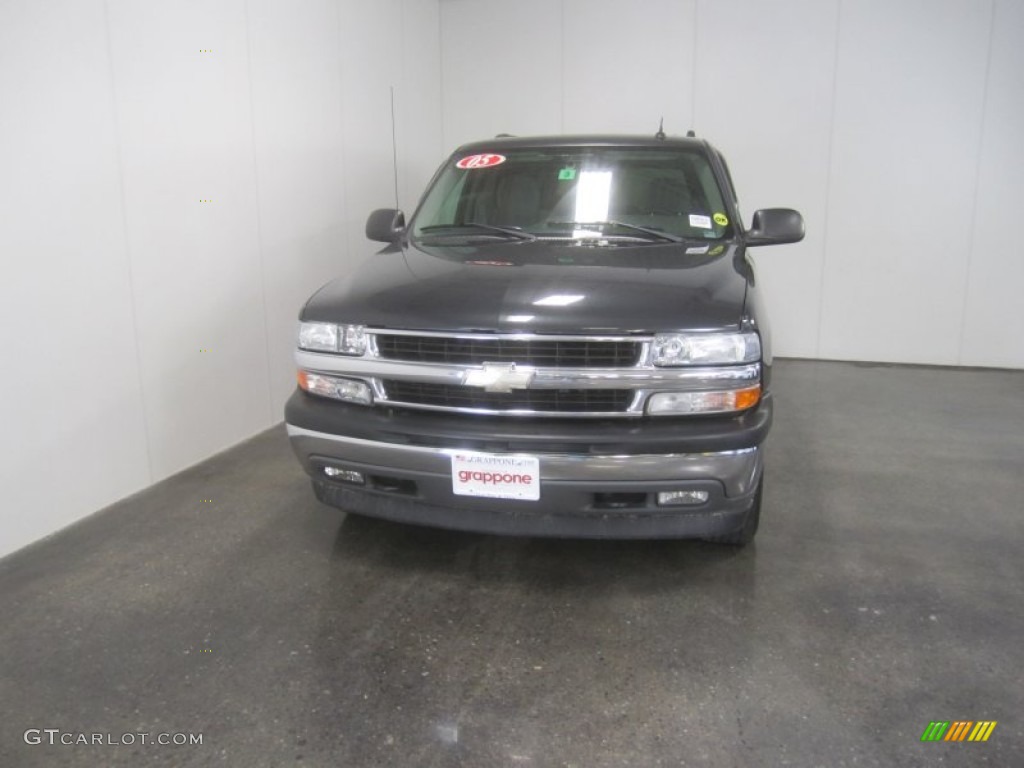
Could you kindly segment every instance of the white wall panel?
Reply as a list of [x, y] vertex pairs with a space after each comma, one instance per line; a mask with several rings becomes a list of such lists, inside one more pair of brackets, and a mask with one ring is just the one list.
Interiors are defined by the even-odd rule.
[[102, 2], [58, 2], [41, 4], [26, 2], [0, 3], [0, 270], [0, 345], [4, 359], [0, 388], [0, 556], [149, 483], [132, 313], [131, 287], [124, 234], [111, 84]]
[[360, 0], [342, 0], [340, 43], [342, 57], [343, 97], [342, 101], [347, 219], [346, 225], [352, 259], [357, 259], [372, 247], [364, 238], [364, 226], [368, 213], [375, 208], [394, 207], [396, 202], [393, 155], [391, 88], [399, 89], [402, 75], [402, 0], [383, 0], [369, 4]]
[[[384, 246], [366, 241], [363, 227], [372, 209], [396, 206], [395, 158], [397, 153], [398, 206], [410, 214], [425, 185], [443, 157], [440, 123], [440, 87], [439, 12], [435, 0], [389, 0], [371, 4], [356, 0], [344, 0], [342, 16], [341, 43], [344, 90], [343, 116], [347, 218], [351, 264]], [[394, 95], [394, 137], [392, 133], [392, 88]]]
[[1012, 309], [1013, 287], [1024, 262], [1005, 225], [1021, 196], [1021, 71], [1022, 5], [1015, 0], [637, 0], [568, 0], [506, 4], [491, 0], [441, 0], [445, 146], [496, 133], [651, 131], [644, 111], [670, 99], [677, 112], [666, 111], [668, 132], [680, 133], [691, 125], [727, 154], [747, 215], [764, 206], [793, 206], [804, 212], [809, 236], [799, 245], [757, 251], [754, 256], [773, 322], [776, 353], [783, 355], [923, 363], [1022, 366], [1021, 316]]
[[396, 102], [400, 206], [410, 215], [427, 184], [441, 162], [452, 148], [445, 147], [442, 140], [440, 13], [438, 0], [402, 0], [402, 70], [400, 83], [396, 89]]
[[[402, 202], [409, 207], [441, 155], [439, 13], [436, 0], [395, 0], [381, 4], [347, 0], [191, 0], [179, 3], [89, 0], [43, 4], [25, 1], [0, 4], [0, 246], [5, 278], [0, 284], [0, 344], [19, 370], [3, 378], [0, 414], [6, 426], [0, 440], [0, 476], [5, 502], [1, 515], [0, 556], [277, 422], [294, 385], [293, 350], [296, 315], [308, 294], [374, 248], [362, 235], [367, 211], [393, 202], [390, 86], [396, 86]], [[48, 471], [58, 458], [64, 464], [60, 483]]]
[[272, 424], [262, 277], [260, 267], [245, 13], [243, 0], [153, 4], [122, 0], [108, 4], [127, 207], [128, 239], [135, 284], [139, 347], [154, 479], [163, 478]]
[[272, 421], [280, 420], [284, 404], [296, 386], [293, 357], [298, 310], [311, 293], [343, 268], [347, 254], [345, 215], [341, 95], [342, 91], [338, 4], [333, 0], [305, 0], [283, 4], [274, 0], [248, 0], [247, 7], [260, 243], [267, 308], [267, 325], [272, 397]]
[[821, 284], [827, 215], [826, 202], [832, 118], [835, 53], [839, 0], [778, 0], [769, 4], [752, 0], [720, 0], [700, 3], [698, 15], [698, 65], [696, 85], [696, 131], [720, 148], [728, 161], [748, 227], [753, 210], [766, 207], [794, 207], [804, 214], [808, 233], [802, 244], [754, 249], [758, 278], [764, 291], [777, 355], [808, 357], [817, 355]]
[[990, 25], [991, 4], [968, 0], [865, 0], [842, 4], [836, 85], [835, 129], [832, 154], [820, 349], [823, 357], [926, 363], [956, 364], [977, 176], [977, 161]]
[[292, 357], [296, 316], [303, 302], [317, 288], [381, 246], [366, 241], [362, 230], [371, 209], [394, 205], [394, 150], [392, 140], [391, 92], [394, 87], [400, 205], [410, 212], [441, 156], [439, 19], [436, 0], [400, 0], [375, 4], [314, 0], [288, 5], [264, 0], [248, 3], [256, 161], [262, 254], [266, 279], [270, 364], [275, 419], [294, 387]]
[[558, 133], [562, 131], [562, 79], [563, 67], [561, 3], [548, 0], [450, 0], [441, 4], [441, 32], [444, 144], [446, 153], [465, 142], [507, 133], [519, 135]]
[[682, 135], [692, 126], [695, 0], [563, 0], [563, 130], [568, 133], [612, 132], [654, 134], [663, 116], [667, 132]]
[[1024, 4], [1016, 0], [998, 0], [995, 8], [980, 157], [979, 178], [968, 277], [968, 290], [958, 362], [968, 365], [993, 365], [1024, 368], [1024, 315], [1021, 311], [1021, 287], [1024, 283], [1024, 249], [1017, 225], [1024, 205], [1024, 47]]

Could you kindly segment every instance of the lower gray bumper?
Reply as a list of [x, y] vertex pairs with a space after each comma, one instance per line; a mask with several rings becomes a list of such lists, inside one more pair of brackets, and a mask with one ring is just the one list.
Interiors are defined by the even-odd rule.
[[[672, 538], [715, 536], [738, 529], [753, 502], [762, 471], [762, 453], [758, 446], [725, 452], [647, 455], [534, 454], [540, 461], [541, 498], [538, 502], [461, 496], [452, 493], [451, 456], [455, 449], [403, 445], [324, 433], [288, 425], [288, 432], [296, 454], [311, 477], [319, 500], [347, 511], [404, 522], [475, 531], [516, 535], [610, 538]], [[671, 490], [707, 490], [709, 499], [701, 505], [665, 508], [656, 504], [657, 492]], [[323, 472], [326, 467], [358, 471], [368, 479], [365, 485], [355, 485], [334, 481]]]

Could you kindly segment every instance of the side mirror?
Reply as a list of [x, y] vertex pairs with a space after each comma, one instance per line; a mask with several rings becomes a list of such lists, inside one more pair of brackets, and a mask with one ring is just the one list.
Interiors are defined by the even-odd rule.
[[746, 232], [746, 245], [754, 246], [792, 243], [802, 241], [806, 232], [802, 215], [796, 210], [785, 208], [758, 209], [753, 215], [751, 229]]
[[372, 212], [368, 217], [365, 229], [365, 235], [370, 240], [388, 243], [396, 243], [404, 233], [405, 225], [405, 218], [402, 211], [395, 209], [379, 209]]

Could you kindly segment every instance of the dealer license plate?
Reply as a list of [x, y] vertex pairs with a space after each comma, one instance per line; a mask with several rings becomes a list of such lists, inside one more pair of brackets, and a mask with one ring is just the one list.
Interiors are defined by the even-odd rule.
[[536, 456], [507, 455], [460, 451], [451, 454], [453, 494], [469, 496], [526, 500], [540, 500], [539, 460]]

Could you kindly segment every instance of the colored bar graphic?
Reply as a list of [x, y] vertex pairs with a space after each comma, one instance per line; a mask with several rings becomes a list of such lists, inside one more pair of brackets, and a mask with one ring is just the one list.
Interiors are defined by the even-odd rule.
[[998, 721], [979, 721], [968, 738], [969, 741], [987, 741]]
[[973, 723], [969, 721], [954, 721], [951, 727], [947, 733], [944, 740], [947, 741], [963, 741]]
[[921, 741], [940, 741], [950, 725], [949, 721], [931, 721], [921, 737]]
[[935, 742], [939, 741], [956, 742], [970, 741], [975, 742], [988, 741], [998, 721], [930, 721], [919, 740], [923, 742]]

